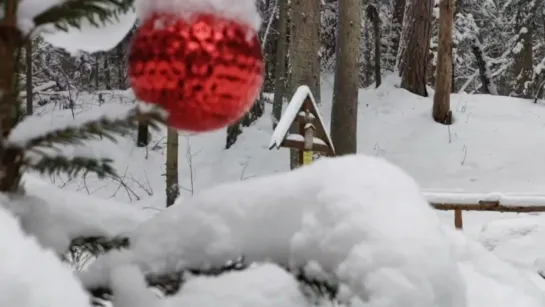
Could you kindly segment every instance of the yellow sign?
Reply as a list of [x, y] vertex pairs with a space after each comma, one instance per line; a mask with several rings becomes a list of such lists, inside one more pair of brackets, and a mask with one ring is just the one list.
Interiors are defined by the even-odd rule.
[[303, 165], [308, 165], [312, 163], [313, 161], [313, 152], [311, 151], [304, 151], [303, 154]]

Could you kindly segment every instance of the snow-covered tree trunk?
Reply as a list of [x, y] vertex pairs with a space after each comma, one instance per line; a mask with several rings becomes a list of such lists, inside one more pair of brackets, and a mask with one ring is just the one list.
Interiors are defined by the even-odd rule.
[[[533, 14], [533, 12], [524, 13], [525, 8], [520, 8], [516, 15], [518, 33], [520, 38], [515, 49], [515, 65], [514, 65], [516, 80], [516, 96], [527, 98], [532, 98], [532, 91], [528, 88], [533, 76], [533, 34], [534, 24], [532, 20], [526, 17], [529, 14]], [[528, 20], [528, 22], [524, 22]]]

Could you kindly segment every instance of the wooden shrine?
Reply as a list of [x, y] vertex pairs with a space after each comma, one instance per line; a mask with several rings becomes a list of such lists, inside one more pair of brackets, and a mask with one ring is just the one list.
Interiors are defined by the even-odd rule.
[[327, 156], [335, 156], [335, 150], [329, 134], [325, 129], [323, 118], [320, 113], [314, 98], [308, 86], [300, 86], [293, 96], [273, 133], [269, 149], [284, 147], [296, 149], [299, 151], [299, 159], [300, 165], [311, 164], [314, 152]]

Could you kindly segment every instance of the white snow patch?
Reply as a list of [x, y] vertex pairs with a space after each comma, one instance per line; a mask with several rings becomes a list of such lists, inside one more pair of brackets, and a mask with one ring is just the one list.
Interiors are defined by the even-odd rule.
[[443, 203], [466, 204], [477, 204], [481, 201], [497, 202], [501, 205], [522, 207], [529, 206], [545, 206], [545, 195], [512, 195], [499, 192], [489, 193], [459, 193], [437, 192], [425, 192], [424, 194], [430, 203]]

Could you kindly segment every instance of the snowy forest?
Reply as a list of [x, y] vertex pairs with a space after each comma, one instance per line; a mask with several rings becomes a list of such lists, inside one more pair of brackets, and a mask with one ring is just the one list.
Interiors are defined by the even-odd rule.
[[[545, 305], [545, 251], [542, 247], [545, 201], [543, 170], [535, 162], [545, 150], [536, 140], [544, 136], [539, 107], [545, 99], [545, 1], [535, 0], [15, 0], [0, 0], [0, 250], [0, 305], [12, 307], [210, 307], [512, 307], [540, 307]], [[181, 131], [168, 118], [174, 116], [142, 101], [142, 92], [172, 99], [184, 83], [173, 83], [158, 90], [136, 81], [144, 66], [167, 54], [172, 62], [162, 71], [189, 71], [187, 79], [194, 78], [201, 62], [212, 54], [223, 60], [205, 68], [228, 71], [227, 55], [245, 63], [230, 71], [229, 82], [246, 76], [261, 86], [243, 115], [216, 131]], [[312, 151], [309, 163], [301, 162], [295, 148], [275, 148], [275, 133], [298, 91], [319, 108], [311, 123], [330, 124], [324, 129], [334, 158]], [[207, 51], [181, 64], [169, 48], [175, 45]], [[178, 38], [137, 46], [169, 31]], [[210, 101], [203, 81], [196, 92]], [[476, 225], [468, 230], [462, 220], [462, 213]], [[224, 44], [218, 53], [212, 39]], [[517, 213], [517, 218], [506, 218], [503, 212]]]
[[[536, 101], [544, 97], [545, 38], [544, 5], [540, 0], [494, 1], [452, 0], [446, 8], [452, 15], [452, 41], [446, 51], [451, 58], [451, 92], [482, 93], [527, 98]], [[232, 147], [243, 130], [264, 114], [264, 103], [273, 103], [273, 116], [276, 123], [280, 118], [283, 101], [290, 98], [296, 87], [301, 84], [308, 84], [319, 100], [321, 77], [335, 74], [337, 31], [340, 23], [338, 1], [295, 1], [291, 4], [276, 0], [256, 1], [262, 20], [259, 36], [265, 53], [266, 77], [261, 97], [244, 119], [228, 128], [225, 143], [226, 148]], [[429, 1], [384, 0], [378, 1], [369, 0], [354, 4], [345, 11], [353, 15], [347, 17], [361, 21], [359, 35], [349, 34], [350, 44], [360, 43], [351, 50], [358, 60], [345, 75], [358, 75], [357, 86], [364, 87], [381, 83], [381, 76], [394, 72], [402, 74], [404, 65], [413, 73], [406, 73], [403, 86], [418, 95], [427, 96], [426, 85], [435, 89], [440, 40], [439, 28], [446, 20], [440, 18], [439, 0], [434, 5]], [[79, 92], [90, 91], [124, 90], [130, 87], [127, 76], [127, 55], [134, 29], [115, 48], [103, 52], [70, 54], [59, 48], [55, 48], [39, 37], [28, 44], [22, 65], [31, 69], [22, 79], [32, 76], [31, 82], [21, 81], [21, 91], [34, 91], [40, 105], [53, 99], [69, 107]], [[146, 126], [141, 126], [138, 143], [146, 147], [149, 143]], [[52, 97], [40, 92], [52, 89], [58, 94]], [[334, 143], [342, 142], [342, 137], [333, 133]], [[317, 60], [308, 62], [310, 57]], [[65, 93], [61, 98], [59, 92]]]
[[[484, 1], [461, 0], [453, 2], [454, 15], [453, 36], [453, 92], [486, 93], [537, 99], [542, 98], [543, 70], [545, 63], [544, 42], [545, 38], [543, 16], [544, 5], [541, 1], [521, 0], [514, 1], [490, 0]], [[426, 84], [434, 88], [439, 37], [439, 6], [437, 0], [433, 7], [426, 1], [413, 1], [414, 10], [410, 11], [411, 3], [403, 0], [379, 1], [362, 1], [361, 24], [361, 36], [358, 61], [359, 87], [366, 87], [376, 82], [377, 76], [398, 70], [403, 51], [399, 46], [404, 37], [402, 26], [405, 17], [405, 25], [411, 20], [430, 21], [429, 31], [419, 31], [415, 34], [421, 42], [429, 41], [429, 50], [426, 56]], [[330, 0], [321, 1], [294, 1], [293, 7], [278, 0], [265, 0], [257, 2], [263, 21], [260, 34], [267, 61], [267, 76], [263, 92], [274, 93], [276, 76], [280, 73], [287, 88], [293, 87], [290, 70], [297, 58], [291, 51], [290, 39], [297, 16], [296, 10], [304, 10], [309, 29], [314, 29], [315, 34], [305, 36], [305, 48], [317, 50], [319, 62], [313, 63], [316, 67], [316, 74], [333, 74], [335, 67], [335, 49], [338, 20], [338, 2]], [[32, 84], [37, 92], [53, 84], [60, 91], [88, 91], [122, 89], [128, 89], [126, 58], [133, 31], [114, 49], [90, 54], [81, 53], [74, 57], [61, 49], [53, 47], [40, 38], [36, 38], [28, 47], [31, 51], [26, 59], [24, 65], [32, 64]], [[287, 74], [278, 71], [277, 63], [286, 62]], [[280, 48], [285, 37], [288, 48]], [[287, 61], [281, 59], [283, 54], [287, 56]]]

